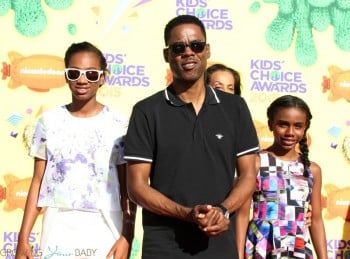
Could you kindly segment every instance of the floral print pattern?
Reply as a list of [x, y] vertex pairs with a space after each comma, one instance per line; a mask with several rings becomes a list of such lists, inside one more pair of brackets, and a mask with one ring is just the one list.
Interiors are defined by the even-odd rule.
[[72, 116], [64, 105], [55, 109], [45, 112], [38, 121], [31, 148], [30, 155], [47, 161], [38, 201], [38, 206], [42, 207], [46, 206], [94, 211], [99, 209], [120, 210], [119, 197], [119, 185], [116, 165], [126, 163], [123, 158], [124, 152], [123, 136], [125, 135], [127, 127], [127, 118], [106, 106], [98, 115], [92, 117], [80, 118]]

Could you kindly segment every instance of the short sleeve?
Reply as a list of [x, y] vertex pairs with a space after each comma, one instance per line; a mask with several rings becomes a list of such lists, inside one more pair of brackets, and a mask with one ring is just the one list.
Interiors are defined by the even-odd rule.
[[240, 120], [240, 128], [238, 132], [238, 151], [237, 156], [240, 156], [253, 153], [257, 153], [260, 149], [256, 129], [253, 122], [249, 109], [244, 99], [242, 97], [241, 101], [242, 100], [240, 107], [239, 122]]
[[115, 126], [116, 127], [111, 127], [118, 132], [117, 134], [118, 136], [116, 140], [115, 138], [112, 154], [113, 158], [113, 162], [117, 165], [125, 164], [126, 160], [124, 159], [125, 147], [125, 137], [128, 126], [129, 121], [128, 118], [121, 113], [114, 110], [113, 111], [113, 122]]
[[148, 162], [152, 162], [153, 158], [153, 141], [150, 127], [151, 123], [151, 118], [147, 117], [145, 113], [142, 112], [142, 109], [136, 105], [133, 109], [129, 124], [128, 129], [125, 140], [125, 160], [136, 160]]
[[41, 117], [38, 121], [36, 127], [33, 137], [29, 153], [30, 156], [35, 157], [46, 160], [47, 158], [47, 148], [46, 129], [44, 121], [44, 117]]
[[115, 141], [114, 148], [115, 149], [117, 149], [112, 152], [112, 154], [116, 154], [115, 159], [116, 160], [114, 160], [117, 165], [125, 164], [126, 162], [125, 158], [124, 160], [125, 147], [124, 140], [125, 140], [125, 136], [122, 136]]

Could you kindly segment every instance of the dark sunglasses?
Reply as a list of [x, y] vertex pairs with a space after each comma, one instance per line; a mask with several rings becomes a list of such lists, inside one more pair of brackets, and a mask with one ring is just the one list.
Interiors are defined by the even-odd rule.
[[101, 70], [90, 69], [86, 70], [73, 68], [66, 68], [65, 70], [66, 78], [70, 81], [76, 81], [84, 74], [88, 82], [95, 82], [99, 81], [101, 74], [103, 74], [103, 71]]
[[169, 45], [169, 47], [174, 54], [180, 54], [185, 52], [186, 48], [186, 47], [190, 47], [191, 50], [196, 53], [199, 53], [203, 51], [206, 45], [206, 42], [194, 41], [187, 44], [183, 42], [176, 42], [172, 44]]

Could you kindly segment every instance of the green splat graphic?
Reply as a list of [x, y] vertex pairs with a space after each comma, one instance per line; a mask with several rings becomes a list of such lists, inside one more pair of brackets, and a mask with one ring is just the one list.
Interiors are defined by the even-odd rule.
[[313, 28], [317, 31], [321, 32], [326, 30], [331, 24], [331, 16], [329, 11], [328, 8], [320, 7], [315, 7], [317, 8], [313, 8], [310, 12], [310, 22]]
[[258, 2], [253, 2], [255, 3], [251, 4], [250, 8], [250, 12], [255, 13], [256, 13], [260, 10], [261, 6], [262, 5]]
[[42, 8], [40, 1], [25, 1], [13, 8], [15, 12], [15, 27], [22, 35], [30, 37], [34, 37], [40, 34], [44, 30], [47, 25], [47, 21], [46, 16]]
[[[313, 35], [313, 31], [322, 32], [326, 30], [331, 26], [335, 27], [333, 35], [335, 44], [342, 50], [346, 51], [350, 51], [350, 0], [263, 0], [264, 3], [273, 3], [278, 5], [278, 13], [266, 29], [265, 34], [266, 41], [273, 50], [282, 51], [289, 49], [295, 39], [295, 56], [298, 63], [303, 66], [310, 66], [316, 63], [318, 54]], [[259, 2], [255, 1], [250, 6], [251, 13], [256, 13], [261, 8]]]
[[293, 18], [290, 16], [284, 15], [280, 13], [278, 15], [271, 23], [268, 27], [265, 33], [265, 37], [268, 44], [275, 50], [279, 51], [283, 51], [288, 49], [292, 43], [294, 34], [294, 25]]
[[140, 251], [140, 241], [136, 238], [135, 237], [132, 243], [132, 248], [130, 256], [130, 259], [135, 259], [139, 253]]
[[1, 1], [0, 2], [0, 16], [2, 16], [6, 14], [11, 8], [11, 0], [3, 0]]
[[[47, 18], [44, 11], [42, 7], [41, 0], [0, 0], [0, 16], [3, 16], [8, 13], [11, 8], [14, 12], [14, 23], [15, 27], [19, 33], [25, 36], [30, 37], [35, 37], [39, 35], [44, 31], [47, 26]], [[58, 10], [62, 10], [67, 8], [71, 6], [74, 0], [46, 0], [45, 2], [50, 8]]]
[[[349, 9], [342, 9], [335, 7], [334, 7], [332, 11], [333, 22], [334, 30], [334, 36], [335, 42], [339, 48], [345, 51], [350, 51], [350, 7], [347, 8]], [[342, 1], [337, 1], [340, 2]]]
[[68, 31], [71, 35], [75, 35], [77, 32], [77, 28], [75, 24], [69, 24], [68, 27]]
[[73, 2], [73, 0], [45, 0], [45, 2], [50, 8], [58, 10], [63, 10], [71, 6]]

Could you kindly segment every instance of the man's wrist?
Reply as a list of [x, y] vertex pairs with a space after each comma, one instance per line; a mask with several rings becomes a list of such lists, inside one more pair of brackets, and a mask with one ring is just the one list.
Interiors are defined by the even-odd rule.
[[227, 208], [225, 207], [221, 204], [217, 204], [213, 206], [216, 207], [220, 209], [221, 209], [222, 212], [225, 218], [229, 219], [230, 215], [230, 214]]
[[190, 208], [192, 209], [188, 212], [185, 220], [191, 223], [196, 223], [195, 213], [194, 208]]

